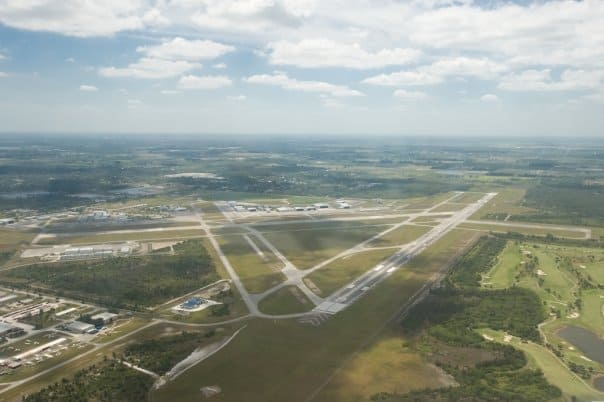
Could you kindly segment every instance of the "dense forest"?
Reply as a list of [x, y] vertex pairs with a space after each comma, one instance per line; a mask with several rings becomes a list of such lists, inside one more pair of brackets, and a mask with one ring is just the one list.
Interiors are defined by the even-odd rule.
[[156, 373], [162, 375], [169, 371], [177, 363], [185, 358], [196, 349], [206, 343], [216, 334], [213, 329], [203, 333], [193, 332], [183, 332], [178, 335], [170, 336], [147, 340], [129, 345], [125, 350], [123, 356], [124, 360]]
[[23, 402], [77, 402], [88, 401], [111, 402], [133, 402], [146, 401], [148, 392], [153, 383], [153, 379], [147, 375], [131, 369], [114, 360], [106, 360], [106, 361], [77, 372], [72, 379], [65, 379], [48, 386], [33, 394], [23, 397]]

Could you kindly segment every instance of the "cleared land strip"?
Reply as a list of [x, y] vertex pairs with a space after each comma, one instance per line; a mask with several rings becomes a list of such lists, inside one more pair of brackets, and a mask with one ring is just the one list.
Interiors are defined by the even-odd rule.
[[247, 234], [243, 235], [243, 236], [248, 243], [260, 258], [264, 260], [265, 256], [264, 254], [253, 241]]
[[504, 222], [496, 221], [474, 220], [466, 220], [463, 225], [469, 228], [477, 228], [479, 229], [486, 226], [491, 226], [507, 228], [511, 229], [515, 228], [526, 229], [536, 229], [546, 231], [551, 230], [553, 235], [557, 235], [561, 237], [567, 237], [576, 238], [578, 237], [573, 235], [581, 233], [584, 239], [590, 239], [592, 236], [592, 232], [590, 228], [571, 226], [549, 225], [541, 224], [510, 222], [511, 221]]

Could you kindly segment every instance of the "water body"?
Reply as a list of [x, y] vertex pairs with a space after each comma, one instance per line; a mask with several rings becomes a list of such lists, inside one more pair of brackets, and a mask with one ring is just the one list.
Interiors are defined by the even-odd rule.
[[596, 389], [600, 391], [604, 391], [604, 376], [599, 376], [594, 379], [593, 384]]
[[[586, 357], [600, 363], [604, 364], [604, 340], [599, 337], [593, 332], [583, 328], [574, 326], [567, 326], [557, 331], [557, 335], [558, 335], [582, 351]], [[604, 388], [604, 378], [601, 382]]]

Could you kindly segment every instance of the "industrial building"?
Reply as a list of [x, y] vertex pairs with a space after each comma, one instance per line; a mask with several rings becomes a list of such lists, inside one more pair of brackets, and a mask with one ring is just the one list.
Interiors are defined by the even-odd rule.
[[24, 332], [22, 328], [18, 327], [2, 322], [0, 322], [0, 337], [12, 337], [16, 335], [16, 334], [20, 334]]
[[95, 326], [91, 324], [86, 323], [79, 321], [74, 321], [65, 325], [65, 329], [71, 332], [75, 333], [79, 333], [83, 334], [95, 330]]
[[118, 316], [118, 314], [108, 312], [104, 312], [91, 316], [92, 321], [93, 320], [102, 320], [104, 324], [106, 324], [110, 323], [115, 320]]

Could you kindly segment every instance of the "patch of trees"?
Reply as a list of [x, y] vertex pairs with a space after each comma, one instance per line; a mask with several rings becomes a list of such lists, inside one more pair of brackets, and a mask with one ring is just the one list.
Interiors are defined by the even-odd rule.
[[582, 225], [593, 224], [604, 225], [604, 199], [601, 186], [588, 185], [581, 178], [557, 178], [544, 180], [538, 185], [528, 190], [525, 197], [526, 206], [540, 210], [537, 214], [515, 216], [516, 219], [522, 219], [530, 221], [540, 221]]
[[561, 390], [547, 383], [541, 371], [524, 368], [527, 362], [524, 353], [510, 346], [486, 341], [476, 330], [485, 327], [503, 331], [522, 338], [540, 342], [540, 336], [536, 326], [546, 318], [543, 306], [536, 294], [529, 290], [515, 287], [501, 290], [484, 290], [479, 287], [481, 274], [490, 269], [505, 246], [505, 239], [494, 237], [483, 237], [464, 257], [457, 262], [445, 279], [441, 288], [433, 289], [427, 297], [411, 309], [402, 321], [403, 330], [410, 335], [422, 334], [445, 344], [462, 347], [482, 348], [495, 351], [495, 359], [479, 363], [472, 367], [459, 367], [437, 362], [446, 372], [453, 376], [459, 385], [455, 387], [419, 390], [404, 394], [384, 392], [373, 395], [372, 401], [396, 402], [417, 401], [453, 401], [461, 400], [484, 401], [547, 401], [561, 396]]
[[76, 261], [63, 263], [36, 265], [9, 271], [0, 276], [0, 282], [10, 285], [32, 289], [43, 288], [48, 291], [52, 291], [59, 295], [65, 294], [111, 307], [140, 310], [192, 291], [218, 279], [214, 264], [210, 256], [199, 240], [189, 240], [174, 246], [176, 255], [131, 256], [89, 261]]
[[63, 378], [60, 382], [56, 382], [35, 393], [23, 397], [22, 402], [79, 402], [88, 401], [111, 402], [131, 402], [146, 401], [148, 392], [154, 381], [150, 376], [126, 367], [117, 361], [106, 360], [101, 363], [89, 367], [76, 373], [72, 379]]
[[124, 352], [123, 358], [127, 361], [161, 375], [166, 373], [179, 362], [184, 359], [196, 349], [204, 344], [215, 335], [215, 331], [211, 330], [203, 333], [182, 332], [180, 335], [163, 337], [144, 341], [129, 345]]

